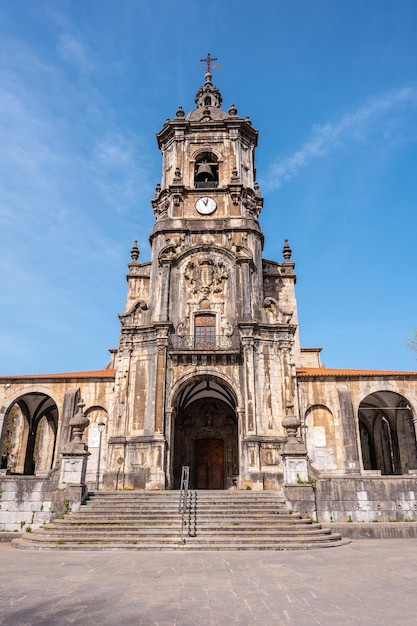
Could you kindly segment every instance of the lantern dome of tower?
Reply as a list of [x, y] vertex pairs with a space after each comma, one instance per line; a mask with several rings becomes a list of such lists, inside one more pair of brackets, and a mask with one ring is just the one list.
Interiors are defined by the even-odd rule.
[[219, 66], [213, 66], [212, 61], [218, 60], [209, 54], [206, 58], [201, 60], [207, 64], [205, 75], [205, 84], [197, 91], [195, 99], [196, 108], [187, 115], [187, 120], [198, 121], [205, 121], [222, 119], [228, 117], [228, 113], [221, 108], [222, 98], [220, 91], [212, 82], [212, 69], [218, 69]]

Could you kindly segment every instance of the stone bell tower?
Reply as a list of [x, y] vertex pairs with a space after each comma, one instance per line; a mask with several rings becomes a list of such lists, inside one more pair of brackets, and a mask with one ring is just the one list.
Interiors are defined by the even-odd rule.
[[125, 311], [121, 316], [121, 335], [116, 357], [115, 413], [109, 440], [109, 462], [104, 484], [113, 488], [129, 487], [155, 489], [178, 486], [182, 465], [190, 465], [191, 487], [205, 489], [250, 488], [276, 488], [282, 482], [283, 470], [281, 452], [287, 436], [281, 420], [298, 410], [295, 388], [295, 366], [299, 358], [294, 266], [287, 241], [284, 246], [282, 263], [262, 260], [263, 236], [258, 220], [264, 202], [256, 180], [255, 157], [258, 135], [249, 118], [240, 117], [235, 106], [222, 110], [222, 95], [212, 81], [212, 58], [208, 54], [204, 85], [197, 91], [194, 110], [187, 114], [179, 107], [173, 119], [167, 119], [157, 138], [162, 155], [162, 176], [151, 204], [157, 221], [150, 236], [152, 254], [150, 263], [139, 263], [139, 249], [134, 244], [128, 275], [128, 293]]

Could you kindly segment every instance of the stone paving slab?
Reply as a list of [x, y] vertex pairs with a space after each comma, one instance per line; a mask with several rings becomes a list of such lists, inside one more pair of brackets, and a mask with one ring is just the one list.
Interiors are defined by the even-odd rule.
[[6, 544], [0, 544], [0, 624], [16, 626], [88, 625], [129, 626], [229, 626], [234, 624], [249, 626], [314, 625], [409, 626], [417, 624], [417, 541], [413, 539], [368, 540], [364, 539], [332, 550], [317, 550], [310, 552], [156, 552], [67, 552], [19, 551]]

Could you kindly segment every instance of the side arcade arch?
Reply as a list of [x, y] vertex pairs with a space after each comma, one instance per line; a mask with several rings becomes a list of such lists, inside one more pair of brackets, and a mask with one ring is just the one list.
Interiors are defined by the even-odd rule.
[[55, 400], [48, 395], [40, 392], [32, 392], [20, 395], [7, 409], [1, 435], [1, 468], [6, 469], [7, 473], [14, 474], [32, 475], [47, 472], [53, 468], [55, 461], [58, 424], [58, 408]]
[[363, 466], [364, 470], [379, 470], [384, 475], [396, 475], [407, 474], [410, 469], [417, 469], [417, 445], [411, 405], [405, 397], [395, 392], [382, 390], [369, 395], [362, 400], [359, 406], [358, 415], [359, 431]]
[[310, 460], [318, 470], [338, 470], [341, 461], [337, 443], [333, 412], [326, 406], [317, 404], [309, 407], [305, 414], [306, 434], [306, 440], [307, 448]]
[[[109, 423], [109, 416], [107, 411], [104, 407], [95, 405], [85, 409], [85, 414], [90, 423], [84, 431], [82, 439], [88, 447], [88, 450], [90, 454], [88, 458], [85, 478], [87, 485], [94, 485], [96, 480], [98, 467], [106, 468], [107, 459], [107, 443]], [[99, 424], [105, 424], [100, 437]], [[99, 461], [99, 454], [100, 456], [100, 464]]]

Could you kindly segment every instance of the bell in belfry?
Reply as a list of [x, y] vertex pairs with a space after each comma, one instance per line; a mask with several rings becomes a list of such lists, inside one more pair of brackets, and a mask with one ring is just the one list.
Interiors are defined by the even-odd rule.
[[205, 181], [213, 181], [214, 179], [214, 174], [212, 168], [209, 164], [205, 163], [200, 163], [198, 166], [195, 177], [195, 180], [198, 181], [204, 182]]

